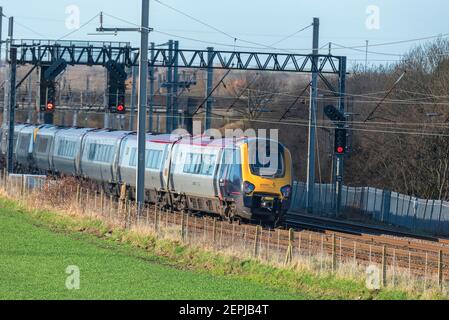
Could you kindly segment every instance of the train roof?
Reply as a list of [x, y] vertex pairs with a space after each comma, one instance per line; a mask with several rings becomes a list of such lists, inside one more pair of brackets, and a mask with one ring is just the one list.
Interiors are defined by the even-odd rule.
[[59, 132], [58, 133], [63, 132], [64, 135], [77, 136], [75, 137], [81, 136], [87, 132], [93, 131], [95, 129], [87, 128], [80, 128], [72, 127], [68, 127], [66, 128], [61, 128]]
[[[216, 148], [234, 148], [248, 142], [262, 140], [270, 140], [272, 139], [253, 137], [234, 137], [216, 138], [206, 135], [199, 135], [195, 136], [176, 134], [158, 134], [146, 133], [146, 142], [169, 144], [176, 143], [184, 145], [188, 144], [196, 146]], [[63, 130], [64, 134], [73, 135], [81, 135], [87, 132], [89, 137], [100, 137], [118, 139], [128, 136], [128, 139], [132, 140], [136, 140], [137, 136], [136, 132], [132, 131], [116, 130], [97, 128], [69, 127], [60, 127], [52, 125], [38, 125], [16, 124], [16, 130], [20, 130], [28, 126], [35, 128], [39, 128], [38, 134], [54, 134], [56, 130]]]
[[189, 144], [197, 146], [206, 147], [218, 148], [235, 147], [240, 145], [244, 140], [244, 138], [219, 138], [217, 139], [211, 136], [199, 135], [200, 136], [187, 137], [182, 140], [179, 144]]
[[132, 134], [132, 132], [128, 131], [110, 130], [108, 129], [93, 129], [88, 133], [88, 137], [94, 137], [113, 138], [118, 139], [130, 134]]
[[183, 138], [180, 144], [189, 144], [197, 146], [205, 147], [220, 148], [233, 148], [241, 146], [243, 144], [250, 142], [254, 142], [262, 140], [275, 141], [270, 139], [255, 137], [250, 137], [220, 138], [216, 139], [210, 136], [200, 135], [201, 136], [187, 137]]

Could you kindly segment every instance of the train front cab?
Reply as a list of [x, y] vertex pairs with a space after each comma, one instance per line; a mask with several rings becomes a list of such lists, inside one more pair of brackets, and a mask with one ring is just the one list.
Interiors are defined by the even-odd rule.
[[[271, 175], [265, 175], [262, 169], [267, 167], [267, 164], [263, 165], [256, 161], [250, 161], [252, 155], [258, 156], [255, 147], [258, 143], [256, 139], [242, 144], [234, 151], [228, 148], [227, 152], [232, 155], [232, 163], [222, 167], [220, 174], [220, 188], [222, 195], [229, 199], [232, 198], [235, 206], [234, 210], [241, 217], [249, 220], [282, 223], [282, 218], [289, 209], [292, 191], [292, 164], [290, 152], [284, 147], [276, 142], [277, 146], [278, 160]], [[230, 155], [225, 155], [223, 160], [229, 163]]]

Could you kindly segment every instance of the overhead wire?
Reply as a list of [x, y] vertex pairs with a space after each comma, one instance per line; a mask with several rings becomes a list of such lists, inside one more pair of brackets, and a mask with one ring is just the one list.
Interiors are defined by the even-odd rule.
[[345, 46], [332, 42], [332, 44], [337, 46], [343, 49], [346, 49], [354, 51], [366, 53], [378, 55], [389, 56], [404, 57], [404, 55], [402, 54], [388, 53], [382, 52], [368, 51], [350, 47]]
[[[258, 46], [261, 48], [265, 48], [284, 51], [285, 52], [289, 52], [289, 50], [274, 47], [273, 45], [268, 45], [261, 43], [241, 38], [231, 34], [216, 27], [193, 16], [185, 12], [175, 8], [159, 0], [153, 0], [157, 3], [186, 17], [220, 33], [231, 39], [235, 42], [238, 41], [249, 44]], [[313, 24], [311, 24], [297, 31], [293, 34], [286, 36], [286, 38], [276, 42], [276, 44], [281, 42], [309, 28]], [[309, 50], [311, 49], [306, 49]]]
[[[394, 128], [394, 130], [380, 129], [373, 129], [366, 127], [348, 127], [347, 130], [350, 131], [366, 132], [371, 133], [379, 133], [388, 134], [417, 136], [436, 137], [445, 137], [449, 138], [449, 132], [447, 133], [438, 132], [411, 130], [409, 129], [405, 130], [398, 128]], [[259, 119], [250, 119], [246, 117], [239, 117], [223, 115], [219, 115], [215, 112], [215, 116], [210, 117], [211, 119], [220, 120], [228, 119], [229, 120], [243, 120], [258, 123], [274, 125], [285, 125], [308, 128], [309, 126], [308, 121], [291, 122], [285, 121], [274, 121]], [[317, 123], [316, 127], [326, 129], [335, 129], [338, 127], [335, 125], [328, 125], [330, 124], [322, 125]], [[175, 116], [169, 115], [165, 117], [173, 117]], [[198, 114], [205, 113], [203, 112], [199, 112]]]

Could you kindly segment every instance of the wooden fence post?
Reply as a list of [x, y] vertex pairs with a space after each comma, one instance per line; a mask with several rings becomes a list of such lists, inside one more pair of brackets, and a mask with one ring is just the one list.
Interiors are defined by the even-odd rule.
[[25, 183], [24, 179], [25, 181], [25, 177], [23, 174], [20, 180], [20, 195], [23, 200], [24, 192]]
[[105, 200], [105, 195], [104, 190], [101, 190], [100, 194], [101, 200], [100, 198], [101, 203], [100, 206], [101, 214], [103, 217], [104, 213], [105, 203], [104, 198]]
[[109, 219], [110, 221], [112, 217], [112, 213], [114, 209], [113, 195], [110, 195], [109, 198]]
[[386, 247], [384, 244], [382, 247], [382, 286], [385, 287], [386, 287], [387, 281], [387, 274], [386, 257]]
[[213, 244], [215, 248], [216, 236], [216, 224], [217, 220], [214, 216], [213, 223]]
[[255, 237], [253, 256], [257, 258], [258, 254], [258, 250], [259, 246], [258, 245], [260, 240], [260, 236], [261, 228], [258, 224], [255, 229]]
[[125, 228], [130, 228], [131, 226], [131, 200], [128, 200], [127, 203], [127, 218], [125, 222]]
[[335, 233], [333, 233], [332, 236], [332, 271], [335, 272], [336, 268], [336, 240]]
[[81, 192], [80, 188], [81, 188], [79, 184], [77, 184], [76, 195], [76, 202], [78, 206], [80, 203], [80, 192]]
[[154, 215], [154, 230], [157, 234], [158, 230], [158, 205], [156, 202], [155, 206]]
[[146, 209], [146, 224], [148, 228], [149, 225], [149, 219], [150, 211], [149, 204]]
[[294, 231], [291, 227], [289, 230], [289, 234], [288, 245], [285, 258], [284, 264], [286, 265], [292, 262], [293, 253], [292, 252], [294, 237]]
[[182, 241], [184, 241], [185, 233], [185, 216], [184, 212], [181, 212], [181, 237]]
[[270, 242], [271, 238], [271, 229], [268, 230], [267, 242], [266, 259], [268, 262], [270, 258], [270, 252], [271, 246]]
[[127, 191], [126, 184], [122, 184], [120, 188], [120, 200], [119, 198], [120, 206], [121, 210], [126, 210], [126, 205]]
[[439, 250], [438, 259], [438, 285], [441, 290], [443, 287], [443, 254], [442, 250]]
[[234, 247], [235, 231], [235, 223], [232, 224], [232, 229], [231, 242], [231, 246]]

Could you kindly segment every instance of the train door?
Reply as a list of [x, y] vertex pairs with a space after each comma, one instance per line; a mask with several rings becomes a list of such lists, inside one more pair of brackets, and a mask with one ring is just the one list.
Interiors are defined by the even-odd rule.
[[220, 171], [220, 176], [219, 180], [220, 192], [223, 198], [234, 198], [242, 194], [242, 176], [241, 163], [239, 154], [239, 150], [235, 149], [225, 149], [223, 153], [221, 166]]

